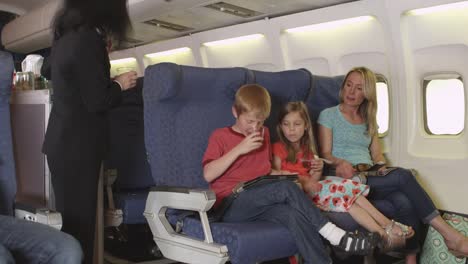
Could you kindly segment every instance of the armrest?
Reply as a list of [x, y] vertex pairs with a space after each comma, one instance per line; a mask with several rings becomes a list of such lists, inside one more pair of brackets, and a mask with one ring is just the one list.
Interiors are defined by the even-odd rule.
[[38, 207], [22, 203], [15, 203], [15, 217], [21, 219], [41, 223], [55, 228], [59, 230], [62, 228], [62, 218], [60, 213], [43, 207]]
[[[214, 191], [208, 190], [161, 186], [152, 188], [148, 196], [144, 213], [153, 234], [155, 240], [165, 257], [183, 262], [190, 263], [196, 258], [202, 263], [224, 263], [228, 260], [227, 249], [225, 245], [214, 243], [207, 215], [207, 211], [212, 207], [216, 200]], [[168, 208], [195, 211], [199, 213], [201, 223], [205, 238], [204, 241], [176, 232], [169, 222], [166, 216], [166, 212]]]

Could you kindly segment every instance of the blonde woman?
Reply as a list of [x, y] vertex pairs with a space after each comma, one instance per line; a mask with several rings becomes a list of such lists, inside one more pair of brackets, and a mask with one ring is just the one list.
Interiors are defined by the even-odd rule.
[[[319, 143], [321, 156], [331, 161], [336, 168], [336, 175], [345, 178], [351, 178], [356, 171], [357, 166], [371, 166], [375, 164], [386, 164], [379, 142], [376, 118], [377, 107], [376, 94], [376, 77], [372, 71], [364, 67], [357, 67], [349, 71], [344, 80], [340, 93], [340, 104], [322, 111], [318, 119], [319, 127]], [[396, 206], [406, 208], [405, 214], [395, 218], [405, 224], [411, 226], [418, 234], [419, 221], [429, 224], [442, 234], [449, 249], [457, 256], [468, 256], [468, 239], [450, 226], [442, 219], [431, 199], [417, 181], [409, 170], [399, 168], [392, 171], [385, 176], [369, 177], [367, 183], [371, 189], [369, 199], [387, 199]], [[417, 234], [413, 239], [408, 240], [406, 248], [408, 252], [406, 263], [411, 264], [416, 263]], [[380, 170], [386, 170], [385, 166], [381, 166]]]

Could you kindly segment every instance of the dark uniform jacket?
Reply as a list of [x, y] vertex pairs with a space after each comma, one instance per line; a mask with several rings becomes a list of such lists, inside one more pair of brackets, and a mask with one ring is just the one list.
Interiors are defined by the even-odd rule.
[[[70, 31], [55, 40], [49, 60], [46, 64], [50, 66], [53, 86], [53, 103], [43, 147], [43, 153], [56, 157], [66, 158], [71, 161], [86, 159], [102, 159], [107, 147], [108, 133], [107, 111], [120, 102], [121, 92], [119, 84], [110, 80], [110, 65], [105, 40], [96, 28], [82, 28], [75, 31]], [[48, 71], [47, 67], [44, 72]]]

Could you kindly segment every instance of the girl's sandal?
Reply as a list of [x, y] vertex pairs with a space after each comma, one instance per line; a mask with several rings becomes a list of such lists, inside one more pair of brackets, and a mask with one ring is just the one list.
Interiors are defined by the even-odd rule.
[[406, 239], [408, 239], [414, 236], [415, 232], [414, 231], [411, 227], [398, 222], [392, 220], [396, 226], [397, 225], [401, 230], [402, 234], [405, 238]]
[[395, 221], [392, 220], [392, 222], [384, 228], [385, 234], [382, 238], [381, 242], [379, 245], [380, 250], [384, 253], [387, 252], [404, 247], [406, 243], [406, 236], [405, 238], [403, 231], [400, 236], [400, 234], [396, 233], [394, 229], [396, 225], [397, 225]]

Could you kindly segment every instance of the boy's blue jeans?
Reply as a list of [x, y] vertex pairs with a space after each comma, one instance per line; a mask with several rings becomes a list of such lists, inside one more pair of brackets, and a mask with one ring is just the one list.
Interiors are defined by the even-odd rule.
[[14, 259], [9, 250], [0, 244], [0, 263], [3, 264], [13, 264], [15, 263]]
[[45, 225], [28, 221], [22, 220], [9, 216], [0, 215], [0, 263], [5, 263], [1, 261], [8, 263], [17, 263], [40, 264], [44, 263], [53, 264], [81, 264], [83, 255], [79, 242], [71, 236], [67, 234]]
[[325, 248], [320, 235], [318, 231], [329, 221], [320, 211], [294, 182], [288, 181], [280, 181], [254, 187], [244, 191], [237, 197], [223, 216], [223, 221], [230, 222], [257, 221], [257, 220], [273, 222], [286, 226], [295, 240], [298, 248], [306, 263], [312, 263], [319, 264], [332, 262]]

